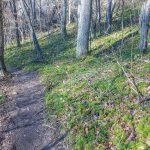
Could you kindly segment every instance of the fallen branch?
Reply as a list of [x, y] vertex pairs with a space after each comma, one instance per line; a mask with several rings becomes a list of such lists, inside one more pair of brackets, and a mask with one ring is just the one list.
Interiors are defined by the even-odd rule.
[[150, 60], [144, 60], [140, 59], [141, 61], [146, 63], [150, 63]]
[[133, 75], [127, 73], [124, 68], [119, 62], [117, 59], [117, 63], [118, 65], [122, 70], [127, 79], [131, 86], [131, 88], [138, 97], [139, 100], [142, 101], [146, 98], [142, 95], [142, 94], [138, 88], [137, 84], [136, 83]]

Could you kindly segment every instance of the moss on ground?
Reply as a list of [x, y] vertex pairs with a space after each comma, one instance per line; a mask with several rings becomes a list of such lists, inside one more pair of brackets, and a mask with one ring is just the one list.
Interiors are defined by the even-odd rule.
[[4, 102], [5, 98], [3, 93], [0, 89], [0, 104], [2, 104]]

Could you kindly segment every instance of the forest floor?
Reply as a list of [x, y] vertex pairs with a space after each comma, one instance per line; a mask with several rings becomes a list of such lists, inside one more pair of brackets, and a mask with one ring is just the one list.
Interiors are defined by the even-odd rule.
[[44, 87], [41, 83], [39, 77], [36, 72], [30, 73], [25, 73], [19, 70], [15, 70], [12, 74], [12, 78], [10, 78], [6, 83], [5, 81], [1, 82], [1, 90], [5, 93], [6, 97], [5, 102], [0, 107], [0, 150], [32, 150], [61, 149], [67, 149], [65, 145], [62, 140], [65, 135], [60, 136], [59, 123], [52, 119], [51, 124], [47, 124], [45, 117], [45, 112], [43, 99]]
[[[32, 140], [33, 146], [38, 144], [42, 136], [49, 134], [50, 139], [45, 138], [46, 149], [55, 148], [58, 142], [65, 137], [66, 134], [61, 137], [60, 132], [64, 133], [69, 130], [68, 135], [64, 140], [72, 149], [79, 150], [83, 149], [88, 150], [103, 150], [107, 149], [128, 150], [150, 150], [150, 95], [150, 44], [148, 45], [148, 54], [141, 55], [139, 51], [139, 41], [138, 26], [126, 27], [122, 30], [116, 28], [109, 34], [101, 33], [95, 40], [91, 40], [89, 55], [85, 58], [78, 60], [76, 57], [76, 28], [73, 24], [67, 27], [68, 35], [65, 41], [61, 38], [59, 28], [48, 35], [43, 35], [38, 39], [44, 55], [45, 61], [40, 63], [34, 62], [36, 54], [33, 47], [33, 44], [29, 41], [24, 42], [19, 49], [12, 45], [8, 45], [5, 52], [5, 58], [7, 66], [21, 69], [27, 73], [19, 72], [13, 73], [13, 77], [11, 82], [5, 87], [9, 87], [7, 94], [13, 100], [6, 100], [4, 109], [8, 111], [4, 113], [7, 119], [3, 123], [9, 122], [9, 112], [13, 114], [18, 112], [17, 119], [23, 121], [12, 121], [17, 123], [9, 129], [28, 123], [36, 122], [37, 124], [13, 130], [4, 134], [7, 136], [12, 132], [25, 141], [24, 136], [20, 136], [25, 132], [30, 138], [29, 130], [31, 130], [31, 138], [35, 133], [35, 140]], [[147, 99], [143, 102], [139, 102], [139, 93]], [[129, 81], [130, 77], [137, 88], [136, 93], [133, 89], [133, 85]], [[43, 109], [45, 105], [46, 111], [46, 120], [43, 120], [44, 115]], [[37, 128], [40, 133], [36, 134], [32, 128]], [[0, 96], [0, 102], [4, 101], [4, 96]], [[11, 136], [13, 141], [19, 138]], [[25, 108], [30, 106], [29, 113]], [[57, 129], [56, 120], [60, 130]], [[21, 116], [27, 116], [26, 120]], [[53, 132], [57, 135], [53, 137]], [[51, 143], [47, 145], [47, 140]], [[39, 74], [32, 73], [36, 71]], [[12, 115], [10, 118], [16, 118]], [[37, 112], [38, 116], [34, 117]], [[150, 42], [150, 34], [148, 41]], [[40, 145], [39, 149], [44, 145]], [[46, 121], [46, 126], [40, 124], [45, 124]], [[23, 101], [27, 99], [26, 103]], [[35, 111], [35, 104], [37, 107]], [[47, 125], [49, 123], [54, 125]], [[18, 108], [21, 112], [17, 111]], [[56, 136], [57, 140], [54, 140]], [[11, 103], [7, 101], [12, 101]]]

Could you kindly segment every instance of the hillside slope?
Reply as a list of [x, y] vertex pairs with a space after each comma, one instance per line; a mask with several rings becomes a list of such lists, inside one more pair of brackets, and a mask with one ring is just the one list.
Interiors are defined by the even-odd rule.
[[[45, 94], [45, 103], [47, 110], [49, 120], [56, 118], [62, 123], [61, 125], [62, 131], [70, 130], [67, 140], [73, 149], [84, 149], [88, 150], [95, 149], [134, 149], [132, 150], [143, 149], [148, 150], [150, 147], [150, 105], [149, 101], [150, 95], [150, 53], [141, 56], [138, 49], [139, 39], [139, 35], [136, 33], [138, 29], [135, 25], [133, 28], [126, 27], [123, 31], [115, 31], [108, 35], [101, 35], [95, 40], [91, 41], [89, 56], [78, 61], [75, 57], [75, 34], [76, 30], [74, 26], [69, 27], [68, 39], [65, 41], [62, 40], [58, 31], [54, 32], [50, 36], [46, 36], [40, 39], [40, 43], [43, 49], [45, 57], [45, 63], [37, 63], [33, 61], [34, 53], [30, 42], [24, 44], [20, 49], [12, 48], [13, 47], [7, 48], [5, 57], [8, 65], [14, 67], [22, 68], [26, 71], [38, 71], [46, 87]], [[139, 97], [141, 96], [147, 100], [145, 101]]]

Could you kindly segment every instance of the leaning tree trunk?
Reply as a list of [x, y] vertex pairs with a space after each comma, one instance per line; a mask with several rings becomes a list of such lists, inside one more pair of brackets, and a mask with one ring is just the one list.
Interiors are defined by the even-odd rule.
[[78, 29], [77, 44], [77, 49], [76, 54], [77, 58], [81, 58], [82, 56], [86, 56], [88, 52], [89, 46], [89, 32], [90, 28], [91, 12], [92, 0], [81, 0], [80, 13], [79, 24]]
[[36, 0], [29, 0], [29, 5], [31, 10], [31, 14], [30, 15], [33, 27], [36, 25]]
[[65, 39], [67, 35], [66, 25], [67, 19], [67, 0], [62, 0], [61, 13], [61, 30], [62, 38]]
[[17, 45], [17, 47], [20, 47], [21, 46], [20, 41], [19, 28], [18, 22], [18, 18], [17, 13], [16, 4], [15, 0], [12, 0], [12, 11], [15, 21], [15, 30]]
[[8, 74], [5, 64], [4, 59], [4, 35], [3, 20], [3, 11], [2, 4], [2, 0], [0, 0], [0, 68], [2, 72], [2, 74], [5, 78]]
[[148, 38], [148, 30], [149, 26], [150, 12], [150, 0], [148, 0], [147, 3], [144, 3], [141, 10], [140, 19], [140, 49], [141, 53], [145, 53], [147, 51], [148, 41], [147, 42]]
[[21, 4], [22, 8], [24, 11], [25, 16], [28, 22], [31, 33], [31, 35], [33, 42], [36, 52], [37, 56], [37, 60], [41, 61], [42, 59], [43, 61], [43, 55], [42, 50], [37, 39], [34, 29], [32, 23], [31, 19], [27, 11], [26, 4], [27, 3], [23, 1], [25, 0], [21, 0]]
[[32, 0], [32, 18], [35, 23], [36, 17], [36, 0]]

